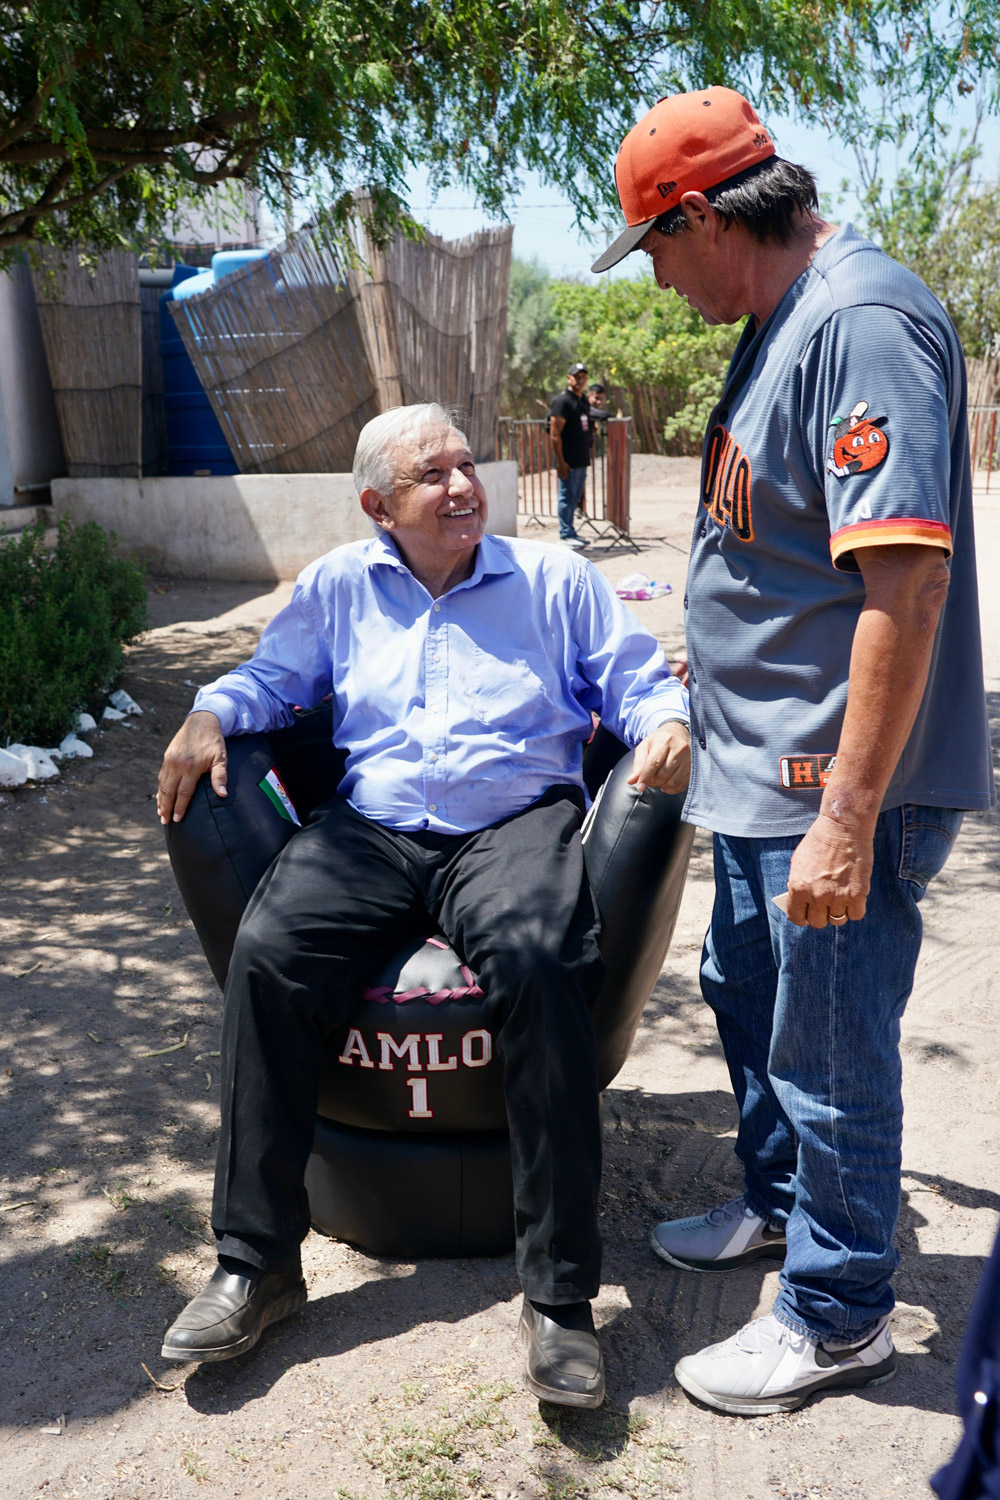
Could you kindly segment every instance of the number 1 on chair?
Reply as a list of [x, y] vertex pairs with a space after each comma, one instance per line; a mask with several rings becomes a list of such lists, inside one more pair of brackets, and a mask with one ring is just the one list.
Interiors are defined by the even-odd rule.
[[409, 1118], [420, 1119], [426, 1119], [433, 1118], [433, 1111], [428, 1108], [428, 1100], [427, 1079], [422, 1077], [406, 1079], [406, 1084], [410, 1088], [412, 1096], [412, 1106], [408, 1112]]

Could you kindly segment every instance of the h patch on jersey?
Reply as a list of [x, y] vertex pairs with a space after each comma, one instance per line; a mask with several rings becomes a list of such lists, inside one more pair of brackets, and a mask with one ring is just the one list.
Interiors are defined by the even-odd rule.
[[826, 465], [827, 471], [840, 478], [873, 469], [883, 462], [889, 451], [889, 440], [882, 429], [887, 421], [886, 415], [867, 420], [868, 403], [862, 400], [856, 403], [847, 417], [834, 417], [830, 425], [834, 432], [833, 448]]
[[820, 755], [810, 754], [781, 757], [779, 761], [780, 782], [783, 788], [795, 790], [812, 790], [825, 788], [836, 763], [836, 754]]

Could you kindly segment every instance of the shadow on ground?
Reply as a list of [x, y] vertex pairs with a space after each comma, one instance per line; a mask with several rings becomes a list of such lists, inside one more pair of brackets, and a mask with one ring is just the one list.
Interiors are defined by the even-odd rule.
[[[57, 787], [2, 801], [0, 831], [6, 858], [0, 987], [5, 1025], [0, 1073], [5, 1345], [0, 1400], [9, 1424], [33, 1426], [69, 1409], [78, 1417], [119, 1412], [151, 1387], [143, 1363], [165, 1384], [175, 1377], [158, 1356], [161, 1331], [211, 1268], [207, 1214], [216, 1132], [219, 998], [173, 885], [151, 799], [162, 747], [191, 702], [186, 680], [204, 680], [246, 654], [254, 633], [236, 629], [224, 637], [164, 636], [134, 650], [125, 686], [149, 710], [139, 723], [98, 737], [95, 760], [76, 764]], [[732, 1331], [757, 1309], [769, 1261], [725, 1277], [690, 1275], [656, 1261], [647, 1244], [656, 1219], [698, 1212], [741, 1188], [733, 1151], [734, 1107], [728, 1091], [685, 1091], [679, 1075], [657, 1093], [619, 1087], [606, 1093], [605, 1282], [625, 1292], [605, 1327], [610, 1411], [579, 1439], [615, 1447], [629, 1402], [670, 1388], [679, 1355]], [[435, 1323], [447, 1326], [517, 1295], [512, 1260], [391, 1264], [352, 1252], [350, 1287], [317, 1297], [305, 1315], [273, 1331], [252, 1358], [204, 1369], [186, 1385], [187, 1404], [205, 1414], [235, 1411], [266, 1392], [290, 1367]], [[979, 1269], [972, 1257], [918, 1253], [922, 1193], [913, 1189], [904, 1197], [898, 1296], [913, 1313], [915, 1352], [904, 1354], [899, 1379], [863, 1400], [952, 1412], [953, 1359]], [[658, 983], [637, 1045], [652, 1027], [670, 1026], [684, 1057], [716, 1056], [719, 1043], [705, 1028], [694, 955], [684, 977]], [[970, 899], [997, 868], [1000, 825], [982, 817], [963, 836], [971, 862], [948, 865], [949, 890]], [[955, 1206], [997, 1209], [1000, 1197], [928, 1176], [917, 1183]]]
[[[158, 1187], [161, 1157], [154, 1142], [178, 1117], [173, 1090], [142, 1090], [138, 1099], [125, 1087], [117, 1097], [115, 1131], [133, 1147], [110, 1171], [86, 1152], [59, 1145], [72, 1198], [88, 1200], [101, 1223], [76, 1234], [56, 1203], [34, 1230], [48, 1230], [46, 1245], [22, 1245], [5, 1261], [6, 1349], [0, 1400], [10, 1423], [30, 1425], [68, 1408], [79, 1418], [120, 1411], [149, 1385], [141, 1362], [163, 1383], [178, 1377], [158, 1356], [161, 1332], [212, 1264], [206, 1223], [213, 1125], [171, 1135], [171, 1156], [183, 1189]], [[649, 1231], [658, 1218], [683, 1216], [740, 1191], [740, 1175], [732, 1153], [733, 1101], [722, 1092], [659, 1094], [611, 1089], [605, 1096], [606, 1172], [602, 1207], [606, 1250], [605, 1282], [626, 1294], [603, 1328], [611, 1407], [622, 1412], [636, 1399], [671, 1388], [673, 1365], [681, 1355], [734, 1331], [758, 1309], [764, 1278], [777, 1264], [766, 1260], [726, 1276], [692, 1275], [661, 1263], [648, 1248]], [[351, 1253], [358, 1284], [311, 1301], [305, 1314], [271, 1331], [258, 1350], [246, 1359], [202, 1367], [185, 1387], [188, 1406], [207, 1415], [234, 1412], [262, 1397], [290, 1368], [388, 1340], [426, 1325], [445, 1327], [517, 1296], [512, 1257], [473, 1261], [391, 1262]], [[919, 1254], [915, 1231], [924, 1223], [918, 1190], [904, 1199], [899, 1238], [903, 1261], [897, 1280], [897, 1296], [917, 1316], [919, 1353], [903, 1354], [898, 1381], [862, 1399], [947, 1413], [953, 1410], [953, 1359], [980, 1264], [967, 1257]], [[949, 1203], [997, 1210], [1000, 1197], [939, 1178], [921, 1183]], [[171, 1256], [183, 1263], [181, 1276], [169, 1269]]]

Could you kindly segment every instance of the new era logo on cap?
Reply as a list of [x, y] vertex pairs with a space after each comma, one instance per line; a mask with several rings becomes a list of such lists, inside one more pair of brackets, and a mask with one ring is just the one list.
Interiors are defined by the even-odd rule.
[[776, 154], [774, 145], [749, 101], [736, 91], [720, 86], [661, 99], [633, 128], [622, 143], [615, 168], [617, 192], [628, 227], [592, 266], [594, 272], [607, 269], [637, 247], [649, 226], [664, 212], [664, 203], [670, 198], [675, 205], [688, 191], [707, 191]]

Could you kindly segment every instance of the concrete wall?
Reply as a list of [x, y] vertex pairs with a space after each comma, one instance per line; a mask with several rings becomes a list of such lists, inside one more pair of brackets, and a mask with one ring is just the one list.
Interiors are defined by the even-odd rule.
[[[188, 477], [57, 479], [51, 489], [57, 517], [69, 512], [77, 524], [90, 519], [117, 533], [122, 550], [139, 556], [153, 572], [169, 577], [269, 582], [294, 578], [307, 563], [333, 547], [371, 536], [370, 526], [360, 507], [350, 474], [325, 474]], [[490, 504], [489, 530], [498, 534], [516, 535], [517, 467], [513, 460], [478, 465]]]
[[0, 508], [32, 500], [31, 486], [44, 485], [56, 475], [64, 474], [66, 467], [30, 273], [25, 265], [19, 263], [0, 276]]

